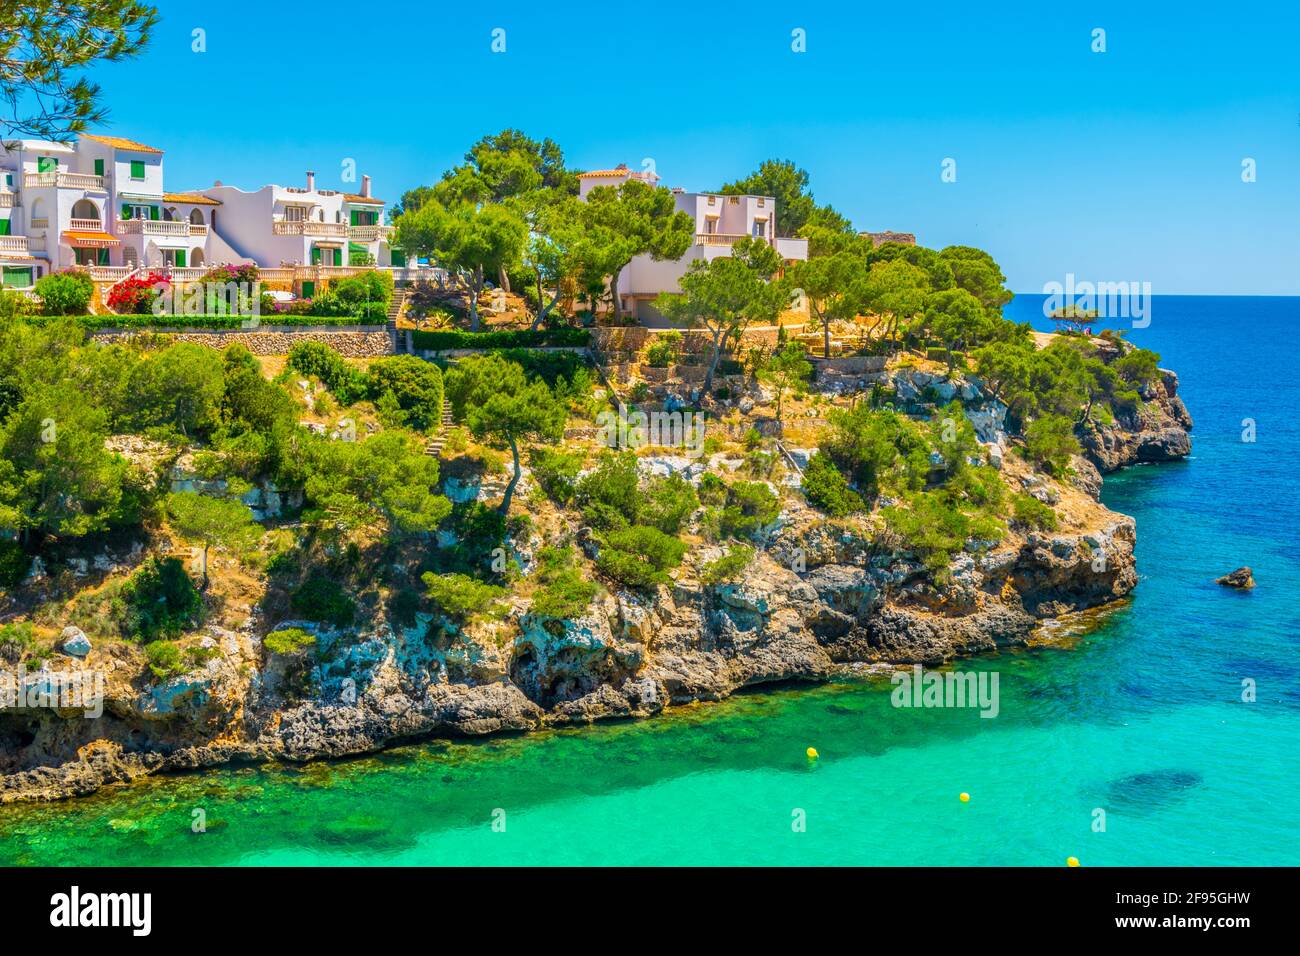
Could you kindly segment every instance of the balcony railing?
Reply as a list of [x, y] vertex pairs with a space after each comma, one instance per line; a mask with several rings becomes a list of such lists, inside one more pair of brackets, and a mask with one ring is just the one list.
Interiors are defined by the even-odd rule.
[[391, 234], [393, 227], [382, 225], [349, 226], [349, 236], [353, 241], [362, 242], [370, 242], [378, 240], [387, 240]]
[[24, 174], [24, 187], [49, 187], [68, 188], [101, 191], [106, 191], [105, 177], [100, 175], [63, 172], [38, 172]]
[[349, 228], [346, 224], [303, 221], [293, 221], [277, 220], [272, 223], [272, 235], [300, 235], [310, 237], [347, 237]]
[[125, 234], [136, 234], [157, 236], [184, 237], [191, 235], [191, 224], [185, 221], [150, 220], [138, 219], [125, 219], [119, 221], [119, 232]]
[[733, 244], [744, 238], [750, 238], [745, 234], [728, 234], [714, 233], [712, 234], [697, 234], [695, 237], [695, 245], [706, 246], [728, 246]]
[[69, 221], [69, 229], [73, 231], [105, 231], [104, 223], [97, 219], [82, 219], [74, 218]]
[[207, 236], [210, 227], [206, 224], [194, 223], [189, 223], [189, 235], [203, 237]]
[[20, 201], [17, 194], [11, 191], [0, 191], [0, 208], [10, 208], [19, 205]]
[[28, 254], [34, 251], [44, 251], [44, 246], [43, 240], [39, 239], [32, 240], [25, 236], [0, 236], [0, 253], [7, 253]]

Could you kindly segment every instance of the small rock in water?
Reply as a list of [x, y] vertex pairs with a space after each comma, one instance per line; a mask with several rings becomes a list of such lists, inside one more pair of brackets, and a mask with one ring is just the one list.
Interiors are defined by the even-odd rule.
[[1243, 566], [1215, 580], [1217, 584], [1239, 589], [1251, 589], [1255, 587], [1252, 570], [1249, 566]]

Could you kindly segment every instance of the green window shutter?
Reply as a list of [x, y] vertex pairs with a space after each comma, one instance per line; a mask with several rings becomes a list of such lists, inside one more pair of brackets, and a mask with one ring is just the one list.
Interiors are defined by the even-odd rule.
[[319, 265], [321, 261], [321, 248], [313, 246], [311, 250], [311, 265]]
[[160, 216], [160, 209], [157, 205], [149, 207], [150, 211], [149, 216], [150, 220], [155, 221], [159, 220]]
[[143, 161], [131, 161], [130, 166], [130, 174], [132, 179], [145, 179], [145, 165]]
[[358, 211], [354, 209], [350, 213], [350, 221], [352, 226], [358, 226]]
[[177, 250], [175, 253], [175, 267], [182, 268], [186, 267], [186, 259], [187, 255], [185, 250]]
[[11, 219], [0, 219], [0, 236], [6, 236], [11, 235]]
[[105, 247], [97, 249], [97, 265], [106, 266], [110, 265], [110, 256], [109, 249]]
[[103, 159], [96, 159], [94, 162], [94, 174], [98, 176], [103, 176], [105, 172], [105, 164]]
[[333, 250], [334, 252], [334, 266], [343, 266], [343, 251], [341, 248], [337, 248]]
[[121, 211], [121, 217], [123, 220], [127, 220], [131, 218], [131, 208], [129, 204], [123, 204]]
[[309, 299], [314, 298], [314, 290], [315, 292], [314, 282], [310, 281], [303, 281], [301, 288], [301, 292], [302, 298]]
[[395, 267], [404, 268], [407, 264], [406, 254], [403, 251], [394, 249], [390, 251], [391, 264]]

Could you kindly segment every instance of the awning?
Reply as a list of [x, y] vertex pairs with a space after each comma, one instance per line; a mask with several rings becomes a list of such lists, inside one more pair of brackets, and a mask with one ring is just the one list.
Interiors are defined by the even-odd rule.
[[165, 250], [187, 250], [191, 248], [192, 243], [180, 239], [160, 237], [150, 237], [149, 244], [154, 247]]
[[63, 236], [72, 247], [104, 248], [119, 245], [121, 241], [106, 232], [98, 231], [64, 231]]
[[161, 195], [140, 194], [128, 192], [119, 192], [118, 195], [121, 199], [140, 202], [157, 203], [161, 203], [164, 197]]
[[343, 241], [319, 240], [313, 240], [313, 245], [322, 248], [337, 248], [341, 249], [343, 246]]

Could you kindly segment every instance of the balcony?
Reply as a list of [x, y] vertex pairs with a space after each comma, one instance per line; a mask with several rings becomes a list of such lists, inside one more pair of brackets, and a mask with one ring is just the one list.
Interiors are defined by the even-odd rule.
[[[196, 227], [186, 221], [148, 220], [138, 219], [126, 219], [118, 221], [118, 232], [124, 234], [135, 234], [147, 236], [176, 237], [186, 237], [196, 234], [191, 231]], [[206, 225], [204, 229], [206, 235]]]
[[364, 225], [360, 226], [348, 226], [348, 237], [353, 241], [366, 243], [381, 240], [387, 240], [391, 234], [393, 227], [381, 225]]
[[295, 221], [277, 220], [272, 223], [272, 235], [319, 237], [330, 237], [347, 238], [349, 226], [339, 223], [329, 223], [306, 221]]
[[749, 238], [746, 234], [729, 234], [714, 233], [710, 234], [697, 234], [695, 237], [695, 245], [704, 246], [730, 246], [742, 239]]
[[21, 204], [19, 198], [16, 193], [9, 191], [0, 191], [0, 208], [12, 208]]
[[23, 184], [25, 188], [42, 187], [51, 187], [98, 191], [106, 191], [105, 177], [91, 174], [63, 172], [39, 172], [24, 174]]
[[25, 236], [0, 236], [0, 254], [11, 255], [28, 255], [34, 252], [44, 251], [44, 245], [43, 240], [38, 238], [34, 241]]
[[73, 231], [85, 231], [102, 232], [107, 231], [104, 224], [99, 219], [86, 219], [72, 218], [69, 222], [69, 229]]

